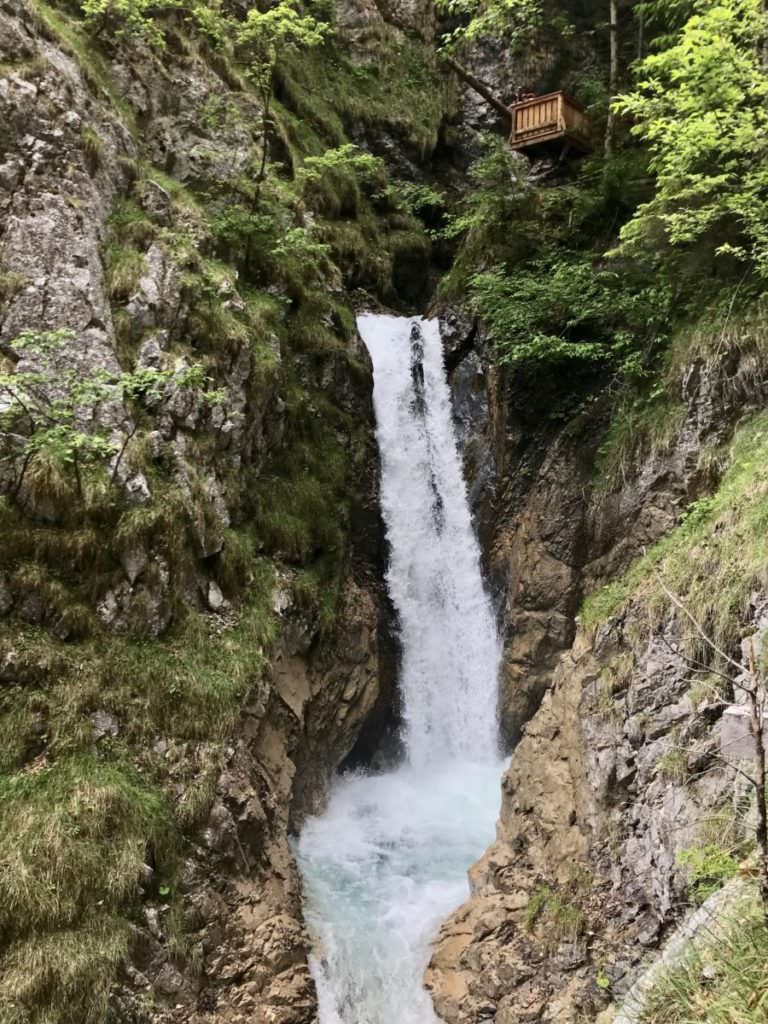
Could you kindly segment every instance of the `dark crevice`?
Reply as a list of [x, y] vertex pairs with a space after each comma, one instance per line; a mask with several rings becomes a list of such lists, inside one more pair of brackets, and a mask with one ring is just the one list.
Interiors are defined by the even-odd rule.
[[475, 318], [467, 335], [458, 346], [445, 353], [445, 364], [448, 375], [452, 374], [455, 370], [473, 349], [477, 337], [478, 329], [478, 322]]

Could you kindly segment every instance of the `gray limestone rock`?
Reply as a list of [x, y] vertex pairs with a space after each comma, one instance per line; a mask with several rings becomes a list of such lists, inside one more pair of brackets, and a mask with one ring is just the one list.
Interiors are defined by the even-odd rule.
[[91, 722], [93, 726], [94, 739], [97, 741], [107, 736], [114, 737], [118, 736], [120, 730], [118, 721], [116, 717], [107, 711], [100, 709], [89, 716]]

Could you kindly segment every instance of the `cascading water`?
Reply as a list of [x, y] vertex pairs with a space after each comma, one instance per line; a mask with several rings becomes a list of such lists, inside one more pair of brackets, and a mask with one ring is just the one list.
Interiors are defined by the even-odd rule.
[[466, 870], [491, 841], [499, 797], [500, 756], [498, 750], [496, 706], [500, 647], [490, 602], [484, 589], [453, 427], [439, 331], [436, 321], [368, 314], [358, 317], [358, 327], [373, 360], [374, 400], [382, 468], [381, 501], [391, 552], [387, 583], [400, 621], [402, 652], [401, 677], [406, 761], [390, 774], [342, 776], [335, 787], [326, 814], [307, 821], [297, 847], [307, 895], [306, 918], [317, 942], [312, 967], [319, 994], [321, 1024], [431, 1024], [437, 1020], [421, 981], [438, 924], [467, 894]]

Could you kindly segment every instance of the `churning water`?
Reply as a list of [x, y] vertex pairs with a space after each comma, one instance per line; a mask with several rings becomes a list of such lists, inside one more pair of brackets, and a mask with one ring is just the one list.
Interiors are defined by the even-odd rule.
[[325, 815], [307, 821], [297, 847], [307, 896], [306, 917], [316, 942], [312, 969], [318, 988], [321, 1024], [431, 1024], [437, 1019], [421, 981], [438, 924], [467, 894], [466, 870], [492, 839], [499, 798], [500, 761], [496, 710], [500, 646], [490, 602], [484, 589], [453, 426], [439, 330], [436, 321], [368, 314], [358, 317], [358, 327], [373, 360], [374, 401], [382, 469], [381, 502], [390, 546], [389, 591], [399, 616], [402, 650], [401, 679], [406, 761], [387, 775], [349, 775], [338, 780]]

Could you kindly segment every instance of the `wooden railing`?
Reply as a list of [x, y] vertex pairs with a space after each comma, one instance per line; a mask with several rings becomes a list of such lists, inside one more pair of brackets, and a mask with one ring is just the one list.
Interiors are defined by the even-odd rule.
[[530, 98], [509, 106], [511, 129], [509, 141], [513, 149], [520, 149], [545, 144], [551, 141], [561, 139], [568, 141], [580, 149], [589, 149], [586, 122], [582, 106], [563, 91]]

